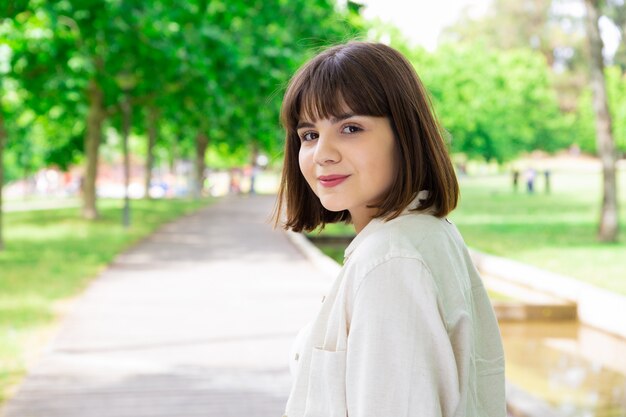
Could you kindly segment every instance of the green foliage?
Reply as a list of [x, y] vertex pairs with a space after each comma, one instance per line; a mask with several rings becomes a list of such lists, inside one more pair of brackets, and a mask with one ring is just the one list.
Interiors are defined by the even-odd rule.
[[430, 57], [422, 55], [417, 57], [414, 62], [417, 70], [432, 95], [436, 111], [443, 126], [450, 135], [453, 152], [465, 153], [468, 157], [501, 162], [513, 159], [522, 152], [537, 149], [552, 151], [565, 147], [569, 142], [569, 120], [560, 112], [555, 93], [551, 86], [549, 70], [543, 57], [538, 53], [523, 49], [502, 51], [487, 48], [480, 44], [446, 45], [440, 48]]
[[0, 48], [5, 52], [0, 54], [0, 66], [5, 74], [0, 83], [0, 103], [7, 121], [8, 140], [5, 159], [6, 181], [26, 176], [44, 166], [54, 164], [65, 167], [74, 162], [83, 145], [77, 146], [76, 135], [80, 134], [80, 123], [67, 115], [72, 112], [79, 93], [73, 88], [73, 96], [67, 87], [70, 83], [52, 75], [50, 69], [54, 55], [59, 48], [54, 43], [50, 26], [52, 21], [42, 8], [35, 13], [29, 11], [27, 2], [22, 2], [21, 7], [11, 9], [16, 12], [13, 19], [5, 19], [0, 22]]
[[573, 5], [571, 0], [494, 0], [484, 14], [475, 18], [464, 15], [453, 25], [445, 29], [442, 38], [451, 42], [480, 43], [489, 48], [505, 51], [516, 49], [529, 49], [542, 54], [552, 71], [555, 82], [553, 87], [557, 92], [560, 108], [570, 113], [575, 110], [578, 96], [587, 78], [588, 68], [587, 40], [583, 17]]
[[[619, 66], [610, 66], [605, 68], [605, 77], [611, 115], [614, 139], [617, 150], [622, 153], [626, 153], [626, 77]], [[577, 111], [576, 126], [576, 137], [575, 142], [583, 151], [596, 154], [597, 150], [596, 146], [595, 117], [592, 104], [592, 96], [590, 88], [586, 88], [580, 98]]]
[[450, 142], [451, 151], [459, 155], [463, 159], [494, 161], [501, 163], [514, 159], [524, 152], [530, 152], [537, 149], [552, 152], [568, 146], [573, 142], [574, 116], [561, 111], [555, 88], [554, 78], [547, 61], [541, 52], [521, 47], [503, 50], [485, 41], [483, 36], [471, 35], [467, 41], [442, 44], [432, 53], [420, 47], [411, 47], [406, 39], [392, 27], [380, 26], [373, 32], [376, 39], [390, 39], [392, 45], [408, 57], [430, 94], [436, 112]]
[[[278, 150], [282, 135], [278, 121], [281, 93], [288, 78], [309, 55], [312, 48], [343, 40], [359, 32], [358, 4], [341, 9], [330, 0], [306, 1], [302, 0], [238, 1], [231, 2], [196, 0], [181, 3], [168, 0], [153, 1], [148, 5], [128, 0], [95, 0], [44, 2], [32, 0], [8, 3], [6, 18], [0, 21], [0, 70], [13, 82], [0, 85], [0, 97], [13, 97], [12, 117], [6, 117], [9, 133], [9, 144], [18, 137], [26, 145], [39, 141], [35, 136], [46, 135], [46, 149], [33, 148], [44, 156], [30, 164], [37, 168], [50, 163], [64, 167], [78, 160], [83, 151], [80, 138], [84, 137], [89, 100], [85, 87], [94, 79], [104, 92], [104, 105], [109, 124], [119, 130], [121, 126], [119, 104], [129, 95], [134, 108], [133, 121], [135, 133], [144, 137], [149, 122], [145, 116], [149, 107], [157, 110], [159, 138], [157, 148], [183, 152], [194, 151], [194, 139], [199, 132], [206, 134], [212, 146], [249, 149], [251, 144], [272, 153]], [[34, 116], [27, 125], [15, 126], [24, 111]], [[17, 162], [24, 158], [11, 155], [17, 151], [9, 145], [7, 158]], [[171, 159], [186, 155], [171, 155]]]
[[574, 142], [583, 152], [595, 154], [596, 152], [596, 142], [595, 119], [592, 103], [592, 95], [591, 90], [588, 88], [584, 90], [579, 99], [577, 111], [577, 116], [575, 125], [576, 129], [576, 135]]

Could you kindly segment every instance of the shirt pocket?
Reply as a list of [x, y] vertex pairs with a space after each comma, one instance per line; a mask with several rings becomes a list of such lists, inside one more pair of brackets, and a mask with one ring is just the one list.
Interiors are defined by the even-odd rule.
[[346, 383], [345, 379], [346, 371], [346, 351], [330, 351], [317, 348], [313, 348], [311, 357], [308, 390], [305, 412], [304, 417], [347, 417], [346, 400]]

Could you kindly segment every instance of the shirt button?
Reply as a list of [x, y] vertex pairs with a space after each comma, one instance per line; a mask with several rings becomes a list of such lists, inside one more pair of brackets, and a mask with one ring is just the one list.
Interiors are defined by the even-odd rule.
[[296, 353], [295, 356], [295, 360], [298, 361], [299, 359], [299, 353]]
[[321, 302], [324, 303], [326, 296], [323, 296]]

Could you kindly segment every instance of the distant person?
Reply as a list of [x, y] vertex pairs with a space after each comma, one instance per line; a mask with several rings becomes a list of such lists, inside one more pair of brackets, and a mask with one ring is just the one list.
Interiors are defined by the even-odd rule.
[[231, 168], [230, 173], [230, 177], [229, 192], [232, 194], [240, 194], [241, 192], [241, 173], [239, 169], [235, 168]]
[[518, 169], [514, 169], [512, 172], [512, 179], [513, 189], [516, 193], [518, 190], [518, 186], [520, 173]]
[[251, 168], [250, 175], [250, 184], [249, 193], [252, 194], [256, 194], [257, 190], [256, 189], [256, 180], [260, 171], [260, 170], [259, 166], [255, 163]]
[[550, 184], [551, 177], [551, 173], [549, 169], [546, 169], [544, 172], [545, 192], [547, 194], [549, 194], [551, 191], [551, 182]]
[[456, 227], [445, 218], [457, 205], [459, 187], [442, 133], [429, 104], [428, 95], [408, 59], [385, 44], [352, 42], [327, 49], [303, 66], [290, 81], [282, 106], [282, 122], [286, 131], [285, 160], [274, 219], [293, 231], [312, 230], [334, 222], [350, 222], [358, 234], [346, 250], [344, 266], [330, 289], [315, 320], [298, 334], [290, 364], [295, 377], [284, 415], [291, 417], [391, 417], [414, 416], [504, 417], [506, 413], [504, 383], [504, 356], [497, 321], [480, 277]]
[[528, 168], [525, 173], [525, 177], [527, 189], [527, 193], [529, 194], [533, 194], [534, 192], [534, 185], [536, 177], [536, 173], [535, 169], [531, 168]]

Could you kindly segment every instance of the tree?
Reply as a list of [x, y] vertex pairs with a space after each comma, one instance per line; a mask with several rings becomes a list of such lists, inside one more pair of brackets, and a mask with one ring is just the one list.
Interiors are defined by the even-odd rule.
[[[606, 0], [600, 4], [600, 11], [602, 15], [608, 18], [619, 31], [623, 41], [626, 30], [626, 8], [623, 0]], [[622, 72], [626, 72], [626, 42], [621, 41], [616, 52], [612, 59], [613, 63], [621, 68]]]
[[[103, 139], [103, 128], [109, 120], [121, 130], [121, 117], [111, 120], [113, 116], [120, 115], [122, 107], [129, 100], [131, 108], [147, 98], [161, 84], [152, 82], [152, 90], [146, 92], [145, 97], [138, 97], [134, 88], [129, 92], [117, 82], [123, 74], [140, 79], [147, 85], [154, 79], [142, 75], [157, 72], [153, 69], [161, 65], [147, 66], [155, 62], [144, 59], [151, 54], [157, 56], [159, 50], [148, 43], [143, 33], [141, 24], [150, 19], [146, 11], [151, 9], [130, 1], [113, 2], [102, 0], [85, 0], [78, 2], [55, 2], [42, 5], [31, 1], [25, 11], [15, 20], [27, 22], [41, 21], [44, 26], [46, 36], [42, 39], [33, 39], [19, 59], [24, 63], [20, 66], [27, 69], [20, 75], [26, 82], [26, 88], [39, 98], [39, 102], [29, 103], [41, 115], [49, 116], [52, 109], [58, 108], [73, 125], [82, 126], [83, 143], [81, 147], [84, 154], [85, 168], [82, 180], [83, 202], [83, 216], [92, 220], [98, 216], [96, 204], [96, 183], [100, 145]], [[162, 64], [162, 59], [158, 59], [156, 64]], [[162, 6], [159, 11], [166, 13]]]
[[150, 189], [152, 181], [152, 173], [155, 163], [154, 151], [159, 135], [159, 127], [158, 123], [159, 117], [159, 110], [154, 103], [150, 103], [146, 108], [146, 113], [145, 118], [147, 130], [146, 157], [146, 169], [144, 183], [145, 191], [144, 198], [150, 198]]
[[2, 162], [4, 158], [4, 146], [6, 139], [6, 131], [4, 127], [4, 116], [2, 110], [0, 106], [0, 251], [4, 250], [3, 227], [3, 201], [2, 192], [4, 181], [4, 167]]
[[593, 95], [593, 106], [595, 114], [596, 136], [598, 152], [602, 163], [603, 181], [603, 196], [598, 233], [599, 240], [605, 242], [617, 242], [619, 228], [616, 177], [616, 155], [614, 142], [612, 134], [612, 127], [611, 116], [609, 111], [604, 72], [604, 61], [602, 53], [603, 43], [600, 36], [599, 23], [600, 16], [599, 11], [600, 4], [599, 0], [585, 0], [587, 31], [590, 54], [590, 76]]
[[[493, 13], [485, 19], [474, 22], [468, 21], [452, 29], [449, 35], [459, 38], [472, 38], [479, 37], [499, 47], [505, 47], [502, 34], [518, 25], [523, 33], [534, 33], [534, 37], [520, 36], [517, 42], [528, 47], [541, 49], [548, 59], [552, 54], [555, 59], [552, 68], [562, 110], [571, 114], [578, 110], [579, 116], [575, 123], [577, 129], [575, 142], [583, 144], [584, 149], [594, 148], [585, 138], [591, 137], [590, 121], [595, 120], [595, 148], [602, 161], [603, 173], [603, 198], [598, 235], [600, 241], [616, 241], [618, 234], [617, 192], [615, 181], [615, 167], [616, 155], [611, 116], [611, 110], [618, 120], [617, 126], [621, 126], [622, 115], [626, 115], [620, 93], [620, 82], [611, 83], [608, 99], [603, 57], [602, 44], [599, 28], [600, 14], [608, 17], [623, 35], [626, 24], [626, 11], [623, 0], [584, 0], [585, 14], [582, 18], [571, 12], [573, 6], [582, 4], [577, 0], [497, 0], [495, 9], [512, 11], [521, 6], [519, 19], [502, 18], [499, 14]], [[524, 10], [548, 10], [547, 20], [543, 11], [536, 18], [544, 23], [532, 27], [524, 17]], [[619, 67], [626, 68], [623, 42], [613, 60]], [[549, 9], [525, 7], [534, 3], [549, 5]], [[622, 77], [621, 70], [618, 75], [609, 69], [608, 74], [619, 81]], [[550, 43], [531, 41], [535, 39], [541, 39], [545, 34]], [[591, 98], [585, 92], [587, 83], [591, 85]], [[593, 101], [591, 113], [585, 106], [588, 101]], [[617, 105], [609, 106], [608, 100]], [[511, 31], [520, 34], [520, 29]], [[516, 16], [508, 12], [503, 15]], [[493, 27], [501, 28], [494, 32]], [[494, 37], [490, 32], [499, 34]]]
[[14, 70], [13, 51], [17, 42], [12, 35], [13, 29], [13, 25], [9, 18], [14, 16], [22, 10], [21, 5], [10, 3], [6, 9], [6, 19], [0, 20], [0, 251], [4, 250], [3, 211], [3, 188], [5, 180], [5, 150], [7, 146], [9, 137], [6, 124], [7, 116], [16, 113], [17, 104], [14, 96], [13, 100], [7, 100], [6, 97], [10, 91], [16, 96], [18, 92], [14, 91], [18, 88], [14, 75]]
[[488, 46], [501, 50], [522, 49], [531, 49], [542, 54], [549, 67], [553, 69], [552, 77], [556, 80], [553, 86], [557, 91], [560, 107], [564, 112], [575, 112], [577, 105], [577, 100], [587, 80], [587, 68], [585, 36], [583, 22], [577, 15], [572, 14], [570, 0], [495, 0], [485, 15], [476, 19], [465, 16], [458, 22], [444, 31], [443, 39], [466, 42], [481, 42]]
[[568, 141], [568, 121], [560, 112], [556, 97], [550, 83], [549, 70], [543, 56], [539, 53], [523, 49], [503, 51], [487, 47], [480, 43], [472, 44], [450, 44], [442, 46], [433, 55], [426, 52], [411, 54], [412, 61], [433, 97], [435, 108], [443, 126], [450, 135], [452, 151], [466, 154], [470, 158], [479, 158], [489, 161], [505, 162], [516, 157], [522, 152], [538, 149], [552, 151], [565, 147]]
[[[604, 71], [608, 98], [608, 105], [610, 113], [613, 136], [617, 153], [626, 155], [626, 78], [620, 65], [606, 66]], [[583, 151], [590, 154], [599, 154], [596, 140], [595, 115], [593, 104], [593, 95], [589, 85], [583, 92], [580, 97], [576, 116], [575, 131], [575, 142], [580, 148]]]
[[[120, 42], [120, 52], [125, 56], [126, 66], [123, 71], [130, 72], [137, 82], [132, 91], [133, 96], [128, 102], [133, 106], [133, 127], [138, 134], [145, 133], [145, 197], [150, 198], [149, 192], [152, 180], [152, 172], [155, 165], [155, 149], [159, 143], [164, 141], [160, 134], [164, 111], [168, 106], [180, 110], [179, 105], [171, 94], [179, 88], [184, 79], [184, 75], [177, 72], [181, 59], [178, 54], [186, 45], [179, 35], [184, 17], [189, 13], [186, 7], [180, 6], [168, 0], [151, 2], [149, 7], [137, 2], [124, 2], [126, 10], [123, 19], [129, 36], [135, 38], [136, 42]], [[186, 2], [188, 6], [194, 2]]]
[[[58, 107], [65, 116], [65, 123], [72, 123], [77, 120], [83, 120], [84, 132], [84, 151], [87, 156], [85, 174], [82, 182], [83, 188], [83, 215], [87, 218], [97, 218], [95, 186], [98, 152], [101, 136], [102, 124], [106, 117], [104, 102], [105, 97], [102, 82], [107, 48], [106, 37], [102, 32], [102, 28], [107, 27], [108, 22], [102, 12], [104, 4], [95, 0], [91, 0], [78, 3], [57, 2], [41, 5], [35, 2], [26, 2], [24, 10], [15, 17], [16, 28], [24, 37], [24, 47], [16, 52], [16, 74], [32, 96], [38, 99], [27, 102], [27, 106], [32, 109], [39, 115], [45, 116], [51, 109]], [[29, 27], [37, 27], [38, 31], [30, 31]]]
[[[278, 123], [281, 91], [290, 75], [308, 55], [310, 46], [318, 47], [342, 39], [354, 29], [347, 16], [339, 19], [333, 4], [326, 0], [309, 1], [297, 0], [287, 2], [258, 0], [250, 2], [208, 3], [200, 1], [189, 5], [189, 11], [181, 11], [178, 22], [181, 28], [178, 52], [186, 58], [173, 71], [178, 74], [175, 78], [183, 81], [175, 88], [177, 108], [165, 109], [167, 119], [178, 118], [185, 126], [193, 126], [195, 130], [187, 134], [194, 139], [194, 189], [197, 194], [201, 190], [205, 169], [206, 153], [209, 147], [230, 149], [234, 153], [245, 147], [251, 153], [256, 148], [276, 150], [282, 136]], [[181, 108], [185, 109], [183, 114], [177, 114]], [[296, 21], [291, 16], [299, 16]]]
[[[345, 10], [339, 10], [331, 0], [255, 1], [212, 2], [207, 0], [192, 0], [182, 3], [171, 0], [156, 0], [148, 6], [128, 0], [84, 0], [69, 2], [43, 2], [36, 0], [10, 1], [11, 21], [23, 41], [13, 50], [14, 75], [26, 93], [24, 107], [37, 132], [36, 139], [43, 154], [42, 162], [53, 162], [64, 168], [82, 157], [85, 164], [83, 183], [83, 214], [89, 218], [97, 217], [95, 180], [97, 175], [99, 149], [103, 138], [103, 128], [110, 125], [122, 131], [121, 109], [123, 104], [131, 107], [133, 134], [146, 135], [146, 189], [149, 187], [154, 148], [173, 148], [196, 161], [196, 191], [201, 189], [207, 150], [211, 147], [239, 152], [243, 149], [277, 149], [282, 137], [278, 123], [280, 93], [288, 77], [308, 55], [310, 48], [341, 40], [356, 31], [357, 4], [349, 2]], [[130, 74], [138, 81], [131, 91], [124, 91], [117, 81], [120, 74]], [[16, 144], [8, 147], [11, 157], [28, 149]]]

